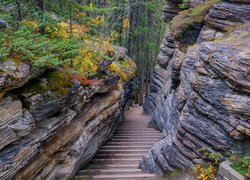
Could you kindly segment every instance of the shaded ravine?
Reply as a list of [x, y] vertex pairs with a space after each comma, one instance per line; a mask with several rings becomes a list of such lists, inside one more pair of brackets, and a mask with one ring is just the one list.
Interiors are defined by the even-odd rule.
[[161, 137], [161, 133], [150, 128], [147, 128], [147, 125], [150, 119], [148, 116], [144, 115], [141, 107], [139, 107], [125, 112], [125, 116], [124, 120], [118, 127], [114, 133], [114, 136], [102, 147], [91, 161], [79, 171], [75, 178], [76, 179], [142, 179], [162, 179], [162, 177], [157, 176], [153, 174], [147, 174], [140, 169], [139, 168], [139, 164], [144, 154], [148, 152], [151, 148], [154, 143], [158, 141]]

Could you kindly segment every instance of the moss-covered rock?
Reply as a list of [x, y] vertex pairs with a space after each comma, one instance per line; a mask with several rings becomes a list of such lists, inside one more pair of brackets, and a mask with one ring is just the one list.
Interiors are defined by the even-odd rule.
[[34, 94], [34, 93], [39, 94], [46, 93], [44, 92], [50, 91], [55, 92], [61, 95], [69, 93], [70, 86], [71, 88], [73, 84], [73, 83], [72, 79], [64, 73], [63, 72], [55, 71], [49, 71], [51, 72], [47, 72], [41, 79], [34, 80], [34, 81], [30, 83], [21, 90], [23, 92], [30, 93]]
[[119, 59], [115, 61], [109, 66], [109, 70], [115, 74], [121, 77], [121, 81], [124, 82], [128, 81], [129, 80], [133, 77], [135, 76], [136, 72], [136, 65], [133, 60], [127, 57], [125, 58], [117, 58]]
[[7, 59], [1, 62], [0, 63], [0, 97], [2, 97], [7, 91], [18, 88], [22, 86], [26, 83], [31, 79], [35, 77], [39, 74], [40, 74], [41, 70], [39, 71], [34, 70], [30, 65], [30, 64], [23, 62], [17, 59]]
[[187, 10], [181, 11], [178, 16], [174, 17], [172, 21], [171, 22], [171, 29], [173, 33], [175, 39], [180, 42], [183, 46], [193, 44], [195, 43], [199, 35], [199, 33], [203, 25], [205, 18], [206, 15], [209, 10], [215, 3], [218, 3], [222, 0], [209, 0], [204, 3], [197, 6], [193, 8], [191, 8]]

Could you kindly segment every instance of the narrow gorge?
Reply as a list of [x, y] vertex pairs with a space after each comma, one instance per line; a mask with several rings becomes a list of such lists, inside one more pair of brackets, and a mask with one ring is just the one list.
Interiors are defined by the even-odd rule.
[[100, 0], [80, 1], [13, 0], [0, 2], [0, 179], [7, 180], [15, 179], [19, 180], [90, 179], [124, 179], [215, 180], [241, 180], [231, 176], [231, 179], [220, 174], [222, 161], [239, 164], [241, 177], [250, 179], [250, 0], [154, 0], [104, 1]]

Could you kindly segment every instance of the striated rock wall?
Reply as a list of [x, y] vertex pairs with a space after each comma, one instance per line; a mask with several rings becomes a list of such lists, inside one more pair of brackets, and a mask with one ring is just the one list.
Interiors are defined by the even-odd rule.
[[[122, 112], [127, 100], [123, 98], [125, 92], [123, 88], [123, 82], [118, 80], [121, 79], [113, 74], [102, 75], [103, 80], [91, 80], [84, 83], [69, 76], [60, 70], [58, 71], [38, 71], [28, 64], [10, 59], [0, 62], [0, 92], [1, 96], [0, 101], [0, 133], [1, 137], [0, 146], [0, 179], [68, 179], [72, 178], [80, 166], [88, 162], [95, 154], [100, 146], [108, 140], [119, 123], [122, 119]], [[124, 56], [119, 58], [131, 64], [130, 68], [123, 71], [127, 74], [135, 70], [135, 66], [132, 60], [128, 59]]]
[[[200, 18], [198, 13], [206, 2], [190, 0], [189, 5], [194, 8], [181, 13], [174, 18], [170, 23], [170, 28], [164, 36], [157, 62], [152, 77], [152, 82], [150, 88], [150, 93], [144, 104], [144, 111], [152, 115], [152, 119], [149, 125], [162, 131], [164, 136], [141, 161], [140, 167], [146, 171], [162, 175], [177, 169], [186, 170], [198, 163], [204, 164], [212, 160], [204, 156], [207, 153], [215, 153], [219, 152], [221, 155], [221, 160], [228, 157], [233, 153], [242, 154], [250, 154], [250, 96], [249, 91], [250, 73], [250, 2], [243, 0], [231, 0], [213, 3], [211, 7], [206, 5], [205, 9], [209, 7], [208, 11], [203, 11]], [[167, 9], [164, 12], [165, 20], [170, 21], [173, 13]], [[181, 2], [172, 0], [167, 4], [175, 3], [173, 10]], [[199, 25], [203, 24], [198, 32], [197, 30], [197, 18], [199, 18]], [[176, 25], [180, 19], [185, 19], [185, 23], [178, 24], [178, 30]], [[190, 38], [196, 37], [196, 41], [190, 41]], [[176, 30], [179, 31], [177, 36]]]

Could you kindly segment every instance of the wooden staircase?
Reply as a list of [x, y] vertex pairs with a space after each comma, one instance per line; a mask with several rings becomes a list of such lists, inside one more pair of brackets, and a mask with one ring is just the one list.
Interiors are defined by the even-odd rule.
[[120, 180], [124, 179], [128, 180], [133, 180], [148, 179], [153, 180], [164, 179], [161, 177], [159, 177], [153, 174], [149, 174], [145, 173], [139, 168], [139, 164], [144, 154], [148, 152], [151, 148], [153, 144], [159, 140], [161, 136], [160, 132], [147, 128], [147, 124], [149, 120], [148, 116], [143, 115], [141, 107], [125, 112], [125, 119], [119, 126], [115, 132], [113, 137], [100, 149], [94, 158], [85, 166], [78, 173], [74, 179], [80, 180], [99, 179], [108, 179], [112, 180], [116, 179]]

